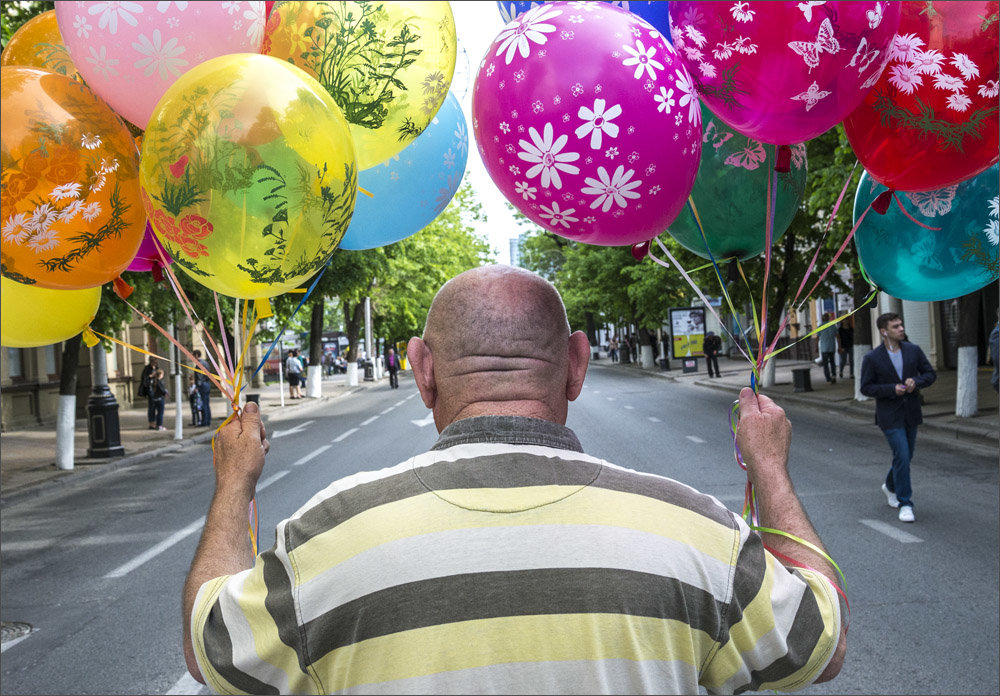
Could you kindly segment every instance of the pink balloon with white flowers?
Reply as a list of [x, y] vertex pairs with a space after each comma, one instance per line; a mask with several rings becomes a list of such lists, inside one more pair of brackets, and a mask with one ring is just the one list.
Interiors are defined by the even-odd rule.
[[689, 74], [665, 36], [638, 16], [605, 3], [550, 2], [519, 16], [501, 30], [480, 64], [473, 94], [473, 127], [478, 149], [491, 178], [508, 200], [537, 225], [566, 238], [598, 245], [630, 245], [648, 240], [663, 232], [680, 212], [692, 188], [701, 155], [701, 108]]

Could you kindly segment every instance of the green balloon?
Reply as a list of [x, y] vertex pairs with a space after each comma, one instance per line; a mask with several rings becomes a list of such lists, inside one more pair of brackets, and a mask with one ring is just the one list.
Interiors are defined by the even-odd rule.
[[[710, 258], [709, 251], [716, 261], [731, 258], [745, 260], [758, 255], [765, 250], [768, 200], [768, 180], [773, 174], [776, 146], [762, 143], [732, 130], [703, 110], [705, 121], [701, 159], [691, 196], [704, 230], [703, 239], [690, 207], [686, 206], [668, 229], [668, 233], [684, 247], [703, 258]], [[772, 241], [776, 242], [791, 224], [803, 195], [807, 168], [805, 144], [791, 145], [792, 154], [790, 172], [777, 174], [777, 194]]]

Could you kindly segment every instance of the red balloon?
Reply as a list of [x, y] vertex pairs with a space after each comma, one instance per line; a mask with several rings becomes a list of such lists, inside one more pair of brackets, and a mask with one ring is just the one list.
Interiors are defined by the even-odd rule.
[[998, 109], [999, 101], [998, 1], [985, 2], [903, 2], [899, 28], [884, 72], [863, 102], [844, 122], [847, 138], [863, 166], [876, 181], [891, 189], [913, 192], [941, 189], [974, 176], [998, 162]]

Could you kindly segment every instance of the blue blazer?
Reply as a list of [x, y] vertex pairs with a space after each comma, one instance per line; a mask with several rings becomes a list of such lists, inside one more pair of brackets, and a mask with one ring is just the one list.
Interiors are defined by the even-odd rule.
[[[883, 344], [868, 353], [862, 361], [860, 390], [863, 395], [876, 398], [876, 422], [882, 430], [916, 426], [922, 422], [919, 390], [931, 385], [936, 379], [936, 374], [920, 347], [911, 343], [904, 341], [900, 343], [903, 361], [903, 378], [900, 379]], [[895, 386], [912, 377], [917, 387], [913, 392], [896, 395]]]

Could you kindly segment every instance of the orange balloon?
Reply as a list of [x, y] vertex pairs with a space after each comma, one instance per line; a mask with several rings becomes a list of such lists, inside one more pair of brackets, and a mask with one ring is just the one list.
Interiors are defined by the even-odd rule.
[[138, 173], [139, 156], [131, 134], [121, 119], [83, 83], [53, 72], [32, 67], [0, 66], [0, 160], [3, 195], [0, 199], [0, 272], [14, 281], [56, 289], [79, 289], [101, 285], [116, 278], [127, 267], [142, 241], [146, 216], [140, 196]]
[[68, 52], [58, 27], [55, 10], [51, 10], [36, 16], [24, 24], [13, 34], [0, 56], [0, 66], [17, 65], [43, 68], [82, 81]]

